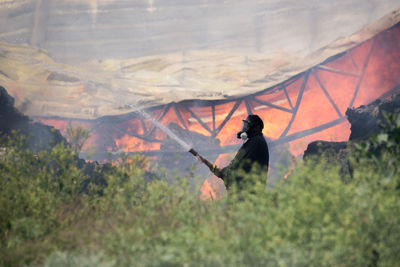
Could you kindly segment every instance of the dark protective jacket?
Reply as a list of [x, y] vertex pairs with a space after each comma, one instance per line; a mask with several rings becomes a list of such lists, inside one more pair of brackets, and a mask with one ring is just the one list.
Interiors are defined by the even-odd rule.
[[216, 170], [214, 174], [224, 180], [225, 185], [228, 189], [233, 183], [237, 183], [238, 187], [241, 187], [246, 178], [245, 175], [240, 175], [240, 170], [244, 170], [244, 173], [249, 173], [256, 162], [258, 169], [259, 173], [263, 182], [266, 182], [269, 160], [269, 155], [268, 146], [264, 137], [262, 134], [259, 134], [250, 138], [242, 145], [234, 158], [230, 163], [230, 164], [221, 170], [220, 171]]

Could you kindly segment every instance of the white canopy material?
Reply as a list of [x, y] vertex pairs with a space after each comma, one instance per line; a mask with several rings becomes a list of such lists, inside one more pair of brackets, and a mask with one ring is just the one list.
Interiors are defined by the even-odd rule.
[[55, 116], [92, 119], [107, 115], [123, 114], [138, 109], [189, 99], [230, 99], [253, 93], [272, 86], [366, 40], [400, 21], [400, 1], [360, 0], [315, 1], [309, 0], [221, 1], [183, 1], [67, 0], [0, 0], [0, 82], [16, 99], [17, 106], [28, 115], [39, 116]]

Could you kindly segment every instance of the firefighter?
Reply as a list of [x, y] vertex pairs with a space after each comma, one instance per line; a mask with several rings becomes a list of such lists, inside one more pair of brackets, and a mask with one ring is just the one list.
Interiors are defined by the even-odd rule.
[[242, 123], [242, 129], [237, 133], [237, 137], [245, 141], [238, 151], [234, 158], [226, 168], [219, 169], [216, 165], [211, 163], [196, 152], [196, 156], [198, 156], [202, 162], [206, 164], [213, 173], [224, 181], [225, 185], [228, 190], [235, 182], [240, 190], [246, 183], [246, 175], [251, 171], [253, 167], [257, 167], [256, 170], [263, 182], [266, 182], [269, 160], [269, 155], [268, 146], [262, 132], [264, 125], [260, 117], [256, 115], [249, 115]]

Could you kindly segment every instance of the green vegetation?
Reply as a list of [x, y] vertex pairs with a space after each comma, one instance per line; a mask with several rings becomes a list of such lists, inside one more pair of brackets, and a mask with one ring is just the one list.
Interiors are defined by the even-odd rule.
[[78, 154], [80, 153], [86, 141], [89, 139], [90, 135], [90, 131], [89, 131], [84, 128], [80, 126], [79, 126], [75, 128], [71, 127], [68, 127], [66, 131], [67, 139], [72, 148], [73, 151]]
[[87, 177], [76, 166], [76, 154], [72, 149], [61, 144], [49, 151], [33, 155], [14, 142], [4, 144], [0, 154], [0, 264], [4, 266], [33, 265], [58, 266], [257, 266], [395, 266], [400, 263], [400, 171], [400, 121], [399, 116], [387, 116], [386, 131], [361, 144], [354, 145], [351, 161], [352, 177], [343, 179], [336, 163], [302, 163], [296, 166], [289, 178], [266, 190], [263, 184], [258, 183], [239, 194], [233, 189], [228, 198], [211, 201], [200, 201], [198, 191], [184, 179], [174, 179], [175, 184], [169, 184], [163, 179], [146, 180], [145, 173], [151, 163], [148, 159], [140, 155], [127, 158], [106, 173], [107, 187], [91, 184], [83, 191], [82, 184]]

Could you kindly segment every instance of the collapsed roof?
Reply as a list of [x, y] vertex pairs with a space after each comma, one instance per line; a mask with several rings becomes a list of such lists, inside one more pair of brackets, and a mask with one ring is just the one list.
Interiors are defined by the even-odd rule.
[[[180, 149], [176, 144], [168, 151], [168, 137], [152, 123], [150, 116], [165, 125], [169, 126], [172, 131], [197, 149], [214, 150], [217, 154], [230, 149], [239, 143], [234, 134], [247, 114], [258, 114], [264, 121], [264, 134], [272, 140], [272, 145], [290, 142], [292, 153], [297, 155], [303, 152], [307, 142], [318, 139], [329, 140], [347, 140], [350, 132], [350, 128], [345, 116], [347, 109], [366, 104], [378, 98], [385, 98], [400, 90], [400, 21], [393, 26], [380, 32], [371, 38], [341, 53], [337, 54], [310, 68], [280, 83], [253, 94], [226, 100], [190, 100], [170, 103], [148, 108], [140, 112], [131, 112], [126, 114], [102, 117], [94, 120], [53, 117], [40, 117], [41, 121], [63, 130], [70, 126], [74, 127], [79, 125], [92, 130], [93, 136], [90, 144], [98, 151], [155, 151], [173, 152]], [[199, 143], [200, 138], [199, 134], [210, 139]]]

